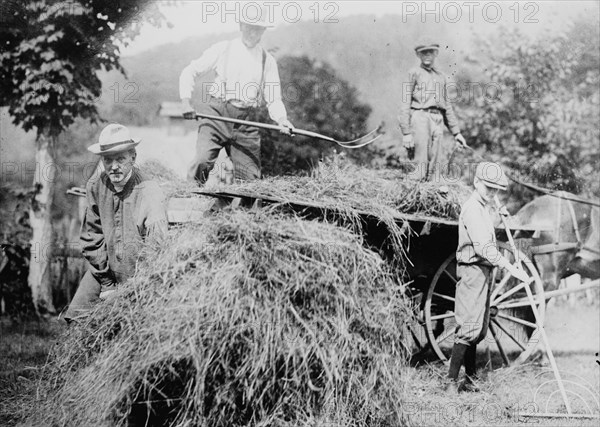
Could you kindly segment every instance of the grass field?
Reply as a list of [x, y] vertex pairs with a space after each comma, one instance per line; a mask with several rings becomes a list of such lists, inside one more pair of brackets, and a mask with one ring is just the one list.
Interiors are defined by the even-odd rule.
[[0, 426], [8, 426], [15, 425], [25, 417], [35, 395], [38, 373], [46, 361], [48, 354], [64, 327], [64, 323], [54, 319], [39, 322], [35, 321], [16, 323], [2, 319], [0, 323]]

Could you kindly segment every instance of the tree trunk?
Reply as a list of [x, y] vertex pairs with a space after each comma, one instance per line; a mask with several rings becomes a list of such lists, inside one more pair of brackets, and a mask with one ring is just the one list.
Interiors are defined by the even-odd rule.
[[35, 173], [33, 184], [35, 190], [31, 205], [30, 216], [30, 223], [32, 228], [31, 253], [28, 281], [32, 296], [34, 306], [38, 315], [51, 314], [56, 314], [52, 299], [51, 262], [53, 237], [51, 217], [51, 210], [54, 185], [56, 177], [56, 164], [53, 158], [55, 138], [43, 133], [38, 136], [36, 143]]

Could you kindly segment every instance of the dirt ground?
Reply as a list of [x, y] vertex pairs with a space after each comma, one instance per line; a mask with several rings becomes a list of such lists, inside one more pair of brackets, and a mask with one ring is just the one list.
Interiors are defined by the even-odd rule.
[[[434, 361], [415, 367], [406, 367], [403, 383], [405, 397], [403, 407], [410, 423], [415, 426], [480, 426], [484, 425], [505, 426], [535, 425], [542, 426], [597, 426], [599, 420], [525, 417], [522, 413], [566, 412], [549, 364], [544, 358], [513, 368], [501, 368], [491, 371], [486, 367], [485, 353], [479, 353], [481, 375], [481, 393], [462, 393], [454, 398], [448, 398], [441, 390], [442, 379], [446, 373], [446, 366]], [[583, 301], [575, 307], [565, 303], [549, 305], [546, 314], [546, 328], [556, 360], [566, 387], [574, 413], [600, 413], [600, 355], [600, 308], [597, 300], [592, 306]], [[48, 353], [65, 327], [62, 322], [53, 319], [47, 322], [14, 324], [6, 320], [0, 321], [0, 426], [12, 426], [22, 422], [33, 402], [39, 371], [45, 362]], [[500, 366], [499, 360], [493, 358], [494, 367]]]

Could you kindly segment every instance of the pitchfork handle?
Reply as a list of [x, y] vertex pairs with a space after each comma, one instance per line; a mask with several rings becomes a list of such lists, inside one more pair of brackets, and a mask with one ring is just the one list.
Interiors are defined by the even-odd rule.
[[[198, 118], [205, 118], [213, 120], [237, 124], [272, 130], [282, 131], [284, 127], [277, 125], [268, 124], [264, 123], [251, 121], [236, 119], [226, 117], [204, 114], [197, 113], [196, 116]], [[289, 130], [292, 135], [298, 135], [310, 137], [319, 139], [331, 142], [338, 143], [335, 139], [313, 132], [295, 128]]]

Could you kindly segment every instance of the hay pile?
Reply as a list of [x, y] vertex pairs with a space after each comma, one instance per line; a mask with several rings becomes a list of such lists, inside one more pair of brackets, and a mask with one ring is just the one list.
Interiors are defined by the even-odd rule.
[[410, 178], [403, 170], [383, 169], [379, 170], [356, 166], [352, 164], [340, 164], [331, 163], [319, 165], [312, 176], [300, 177], [296, 176], [267, 178], [262, 180], [252, 181], [222, 188], [232, 191], [253, 192], [282, 199], [309, 202], [319, 202], [341, 210], [354, 210], [376, 214], [382, 217], [393, 216], [399, 213], [423, 215], [447, 219], [458, 219], [461, 206], [472, 192], [472, 188], [460, 182], [420, 182]]
[[258, 213], [222, 211], [202, 224], [176, 231], [168, 243], [150, 251], [133, 279], [112, 300], [99, 304], [88, 321], [71, 328], [46, 367], [38, 404], [30, 422], [35, 425], [99, 426], [139, 425], [172, 426], [205, 426], [402, 425], [402, 379], [399, 373], [408, 356], [402, 327], [412, 314], [381, 257], [363, 247], [360, 237], [333, 225]]
[[389, 255], [393, 253], [392, 261], [400, 277], [406, 275], [405, 267], [411, 263], [407, 252], [411, 235], [417, 235], [411, 228], [411, 223], [403, 218], [400, 214], [414, 214], [421, 217], [458, 220], [461, 207], [472, 192], [472, 188], [460, 182], [420, 182], [413, 179], [403, 170], [393, 169], [371, 169], [354, 165], [350, 163], [333, 162], [320, 164], [311, 176], [274, 177], [228, 186], [218, 186], [212, 190], [256, 194], [289, 202], [312, 204], [317, 203], [326, 207], [329, 214], [324, 216], [331, 218], [341, 225], [352, 228], [355, 233], [365, 235], [369, 234], [368, 228], [373, 225], [364, 222], [364, 213], [377, 218], [377, 222], [385, 225], [385, 240], [381, 246], [377, 245], [376, 250], [382, 250], [390, 260]]

